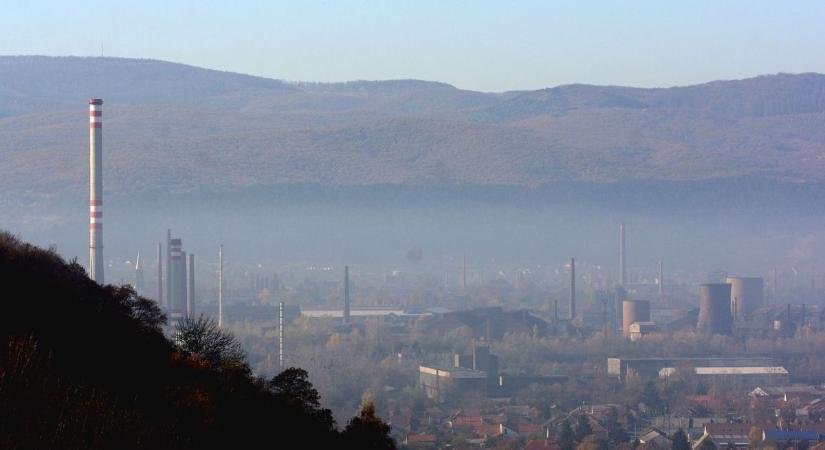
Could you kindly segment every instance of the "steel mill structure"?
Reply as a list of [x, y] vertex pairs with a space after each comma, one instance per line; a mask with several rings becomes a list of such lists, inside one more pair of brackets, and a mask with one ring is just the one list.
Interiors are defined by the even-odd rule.
[[630, 337], [631, 329], [631, 324], [639, 322], [650, 322], [650, 302], [645, 300], [624, 300], [622, 303], [622, 329], [625, 337]]
[[185, 262], [185, 254], [182, 249], [182, 239], [178, 238], [171, 238], [169, 250], [170, 258], [167, 264], [167, 278], [171, 287], [168, 305], [170, 316], [173, 320], [181, 318], [186, 308]]
[[764, 289], [764, 283], [762, 277], [746, 277], [728, 276], [725, 281], [731, 285], [730, 307], [734, 320], [743, 320], [749, 317], [757, 309], [765, 306]]
[[103, 210], [102, 183], [103, 173], [102, 156], [103, 148], [102, 125], [102, 99], [89, 99], [89, 121], [90, 151], [89, 155], [90, 173], [90, 233], [89, 256], [89, 275], [91, 279], [100, 284], [104, 284], [103, 241]]
[[711, 283], [700, 285], [700, 308], [697, 326], [697, 332], [704, 334], [713, 334], [730, 335], [732, 331], [733, 318], [731, 314], [730, 302], [731, 296], [731, 285], [727, 283]]

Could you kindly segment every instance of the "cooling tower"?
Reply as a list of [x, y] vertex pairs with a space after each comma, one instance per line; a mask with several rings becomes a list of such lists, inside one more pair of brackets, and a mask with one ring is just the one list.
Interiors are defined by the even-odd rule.
[[730, 306], [733, 318], [737, 320], [741, 320], [747, 318], [757, 309], [764, 306], [764, 283], [762, 277], [738, 277], [728, 276], [725, 281], [731, 285]]
[[731, 294], [731, 284], [725, 283], [700, 284], [700, 306], [699, 317], [697, 325], [697, 332], [705, 334], [719, 334], [730, 335], [732, 331], [732, 326], [733, 318], [731, 314], [730, 304]]
[[642, 300], [624, 300], [622, 303], [622, 317], [623, 333], [625, 337], [629, 337], [630, 333], [630, 326], [636, 322], [650, 322], [650, 302]]

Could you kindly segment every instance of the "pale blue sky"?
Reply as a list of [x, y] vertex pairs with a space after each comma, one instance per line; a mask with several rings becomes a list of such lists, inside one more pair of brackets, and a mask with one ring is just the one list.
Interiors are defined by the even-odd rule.
[[628, 1], [462, 1], [440, 0], [390, 1], [347, 0], [329, 1], [130, 1], [1, 0], [0, 5], [0, 54], [99, 55], [102, 47], [107, 56], [152, 58], [289, 80], [312, 81], [415, 78], [448, 82], [462, 88], [492, 91], [538, 88], [576, 82], [641, 86], [670, 86], [780, 72], [825, 72], [825, 0], [771, 1], [742, 0], [684, 1], [668, 0]]

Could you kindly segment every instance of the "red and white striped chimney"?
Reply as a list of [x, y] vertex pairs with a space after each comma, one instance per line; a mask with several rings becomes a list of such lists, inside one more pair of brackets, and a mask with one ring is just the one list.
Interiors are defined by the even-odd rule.
[[104, 284], [104, 271], [102, 250], [103, 246], [102, 199], [102, 154], [103, 150], [102, 127], [102, 107], [103, 101], [99, 99], [89, 99], [90, 166], [90, 237], [89, 270], [90, 278], [100, 284]]

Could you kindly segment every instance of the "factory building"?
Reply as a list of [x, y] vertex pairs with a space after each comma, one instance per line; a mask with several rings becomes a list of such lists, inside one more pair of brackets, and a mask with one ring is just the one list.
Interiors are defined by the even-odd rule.
[[789, 377], [789, 372], [773, 358], [767, 357], [717, 357], [695, 358], [686, 357], [682, 358], [607, 358], [607, 374], [624, 380], [628, 373], [632, 371], [643, 378], [650, 379], [669, 376], [680, 370], [690, 370], [696, 375], [711, 383], [722, 384], [729, 384], [742, 383], [765, 386], [787, 384]]
[[634, 322], [630, 325], [630, 329], [628, 337], [633, 341], [635, 341], [641, 338], [645, 335], [659, 332], [660, 330], [656, 323], [648, 321], [643, 321], [639, 322]]
[[487, 372], [465, 368], [430, 365], [419, 367], [419, 384], [429, 398], [436, 402], [443, 402], [450, 398], [471, 396], [480, 397], [485, 395], [488, 381]]
[[700, 285], [700, 307], [697, 325], [697, 332], [703, 334], [713, 334], [728, 335], [732, 334], [733, 319], [730, 306], [731, 296], [731, 285], [727, 283], [711, 283]]

